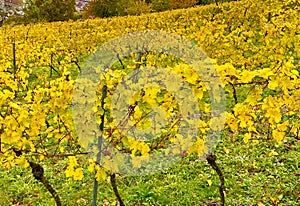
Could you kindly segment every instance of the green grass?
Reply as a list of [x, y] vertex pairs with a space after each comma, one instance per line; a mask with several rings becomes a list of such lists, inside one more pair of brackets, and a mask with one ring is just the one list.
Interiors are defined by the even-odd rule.
[[[226, 205], [253, 205], [261, 201], [266, 205], [276, 205], [271, 198], [275, 198], [279, 201], [278, 205], [296, 205], [300, 204], [300, 178], [296, 174], [300, 174], [299, 162], [300, 140], [288, 139], [283, 145], [278, 145], [272, 140], [261, 140], [257, 143], [251, 142], [247, 144], [243, 143], [242, 139], [233, 135], [224, 135], [216, 147], [215, 151], [217, 158], [217, 162], [221, 168], [225, 177], [226, 197]], [[136, 205], [142, 203], [146, 205], [156, 204], [161, 205], [200, 205], [204, 202], [215, 201], [219, 200], [218, 186], [219, 182], [218, 176], [215, 172], [205, 161], [201, 160], [194, 156], [187, 156], [168, 170], [147, 176], [127, 177], [117, 176], [117, 182], [120, 193], [126, 205]], [[54, 201], [51, 196], [42, 185], [34, 179], [29, 168], [25, 170], [14, 168], [9, 171], [0, 170], [0, 184], [3, 188], [0, 191], [0, 205], [11, 205], [14, 200], [21, 202], [24, 205], [55, 205]], [[57, 191], [62, 201], [63, 205], [91, 205], [93, 185], [93, 179], [88, 172], [82, 181], [75, 181], [65, 177], [64, 170], [67, 162], [61, 161], [54, 164], [44, 161], [45, 175], [49, 180]], [[116, 205], [116, 200], [109, 181], [100, 183], [98, 194], [98, 205], [103, 205], [106, 199], [112, 205]], [[274, 156], [269, 156], [271, 151], [275, 151], [279, 154]], [[213, 184], [209, 186], [207, 180], [211, 180]], [[86, 161], [82, 156], [81, 161]]]

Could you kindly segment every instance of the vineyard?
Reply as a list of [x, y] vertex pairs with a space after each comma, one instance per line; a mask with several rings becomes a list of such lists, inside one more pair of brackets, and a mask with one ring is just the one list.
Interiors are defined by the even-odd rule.
[[[214, 153], [225, 178], [224, 191], [227, 205], [300, 205], [300, 169], [299, 164], [300, 136], [300, 3], [296, 0], [251, 0], [209, 5], [137, 16], [130, 16], [78, 21], [32, 24], [26, 26], [0, 27], [0, 183], [0, 205], [56, 205], [59, 201], [63, 205], [92, 205], [93, 185], [99, 183], [97, 205], [119, 205], [112, 177], [117, 182], [119, 193], [126, 205], [213, 205], [220, 202], [218, 174], [205, 161], [205, 155]], [[141, 138], [140, 131], [147, 131], [147, 137]], [[196, 114], [202, 118], [189, 118], [190, 113]], [[159, 130], [151, 122], [154, 118], [158, 124]], [[164, 82], [165, 89], [155, 82]], [[121, 100], [114, 97], [118, 90]], [[141, 173], [146, 175], [126, 176]], [[146, 87], [136, 89], [140, 84]], [[165, 153], [164, 157], [154, 155]], [[100, 127], [95, 129], [93, 123]], [[98, 60], [99, 56], [106, 60]], [[196, 104], [188, 103], [195, 100]]]

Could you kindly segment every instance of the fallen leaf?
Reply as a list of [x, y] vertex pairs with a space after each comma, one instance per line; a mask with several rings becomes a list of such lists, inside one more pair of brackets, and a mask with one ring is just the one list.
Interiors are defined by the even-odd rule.
[[208, 185], [211, 186], [212, 185], [212, 181], [211, 180], [207, 180]]
[[278, 154], [277, 152], [272, 150], [269, 154], [270, 157], [275, 156], [279, 155]]
[[228, 149], [225, 147], [224, 146], [223, 150], [226, 154], [230, 153], [230, 149]]
[[265, 206], [265, 205], [262, 200], [260, 200], [257, 202], [257, 206]]
[[276, 205], [279, 203], [279, 199], [275, 197], [270, 197], [271, 201]]

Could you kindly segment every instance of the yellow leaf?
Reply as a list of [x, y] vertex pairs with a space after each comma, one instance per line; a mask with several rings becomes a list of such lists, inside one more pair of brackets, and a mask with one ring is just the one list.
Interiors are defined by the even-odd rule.
[[248, 128], [248, 132], [253, 132], [258, 133], [255, 127], [251, 126]]
[[262, 99], [262, 96], [261, 95], [263, 92], [262, 88], [256, 87], [254, 89], [250, 90], [246, 100], [245, 101], [250, 103], [250, 105], [255, 105], [258, 101]]
[[40, 161], [42, 161], [46, 158], [45, 157], [44, 155], [40, 155]]
[[281, 124], [279, 124], [276, 126], [279, 131], [283, 131], [282, 132], [287, 130], [289, 123], [287, 120], [286, 122], [285, 122]]
[[64, 147], [60, 147], [59, 149], [61, 153], [62, 152], [63, 154], [64, 150]]
[[24, 156], [22, 156], [17, 159], [16, 160], [16, 164], [17, 164], [22, 168], [28, 168], [30, 166], [28, 162]]
[[246, 133], [244, 136], [244, 142], [247, 143], [248, 143], [248, 142], [251, 137], [251, 133]]
[[248, 83], [252, 81], [253, 77], [258, 73], [251, 71], [245, 70], [241, 72], [240, 82], [244, 83]]
[[102, 181], [106, 179], [106, 174], [104, 170], [98, 165], [96, 165], [96, 172], [97, 170], [95, 177], [96, 178], [98, 182]]
[[280, 79], [276, 78], [272, 78], [269, 82], [268, 87], [269, 89], [274, 90], [278, 87]]
[[273, 130], [272, 133], [272, 135], [274, 139], [275, 140], [279, 143], [281, 143], [281, 142], [284, 138], [285, 137], [285, 133], [283, 132], [281, 132], [277, 130]]
[[275, 197], [270, 197], [271, 201], [276, 205], [279, 203], [279, 199]]
[[278, 154], [277, 152], [272, 150], [269, 154], [270, 157], [275, 156], [279, 155]]
[[74, 180], [79, 180], [83, 179], [83, 175], [84, 177], [83, 173], [83, 169], [81, 168], [77, 168], [74, 172], [73, 176], [74, 174]]
[[212, 185], [212, 181], [211, 180], [207, 180], [208, 185], [211, 186]]
[[259, 70], [259, 76], [265, 78], [263, 79], [268, 79], [268, 77], [274, 74], [271, 70], [270, 68], [265, 68], [261, 70]]
[[134, 117], [136, 120], [140, 120], [141, 118], [143, 113], [142, 112], [139, 107], [140, 106], [136, 106], [134, 110]]
[[129, 64], [128, 66], [127, 64], [127, 69], [135, 69], [137, 67], [133, 64]]
[[65, 172], [66, 176], [66, 177], [70, 177], [73, 176], [74, 172], [74, 168], [72, 167], [68, 167]]
[[142, 156], [149, 156], [150, 149], [148, 145], [144, 144], [142, 146], [141, 152]]
[[93, 163], [88, 166], [88, 170], [89, 172], [93, 172], [95, 168], [95, 163]]

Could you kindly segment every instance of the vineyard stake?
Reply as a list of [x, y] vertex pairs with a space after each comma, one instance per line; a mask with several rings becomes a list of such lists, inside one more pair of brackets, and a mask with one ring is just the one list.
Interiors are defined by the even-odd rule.
[[[96, 159], [96, 164], [100, 164], [101, 156], [103, 133], [102, 135], [104, 128], [104, 118], [105, 112], [104, 112], [103, 113], [101, 117], [101, 123], [99, 127], [101, 134], [98, 138], [98, 151]], [[97, 204], [97, 196], [98, 186], [98, 182], [96, 178], [94, 178], [94, 182], [93, 197], [92, 206], [96, 206]], [[104, 101], [107, 95], [107, 86], [105, 85], [102, 90], [101, 106], [103, 110], [104, 111], [104, 106]]]

